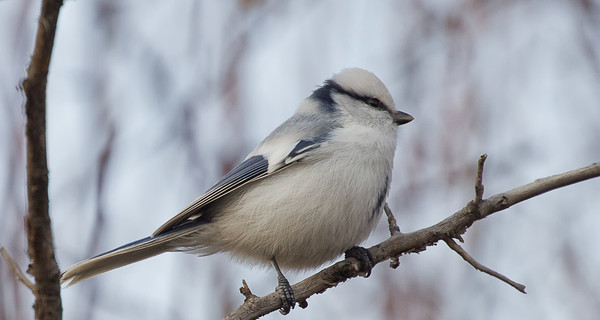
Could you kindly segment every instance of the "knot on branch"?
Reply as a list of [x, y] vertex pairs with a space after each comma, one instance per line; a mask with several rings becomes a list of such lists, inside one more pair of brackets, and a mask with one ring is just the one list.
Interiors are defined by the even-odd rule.
[[481, 206], [482, 202], [478, 202], [475, 200], [469, 201], [466, 207], [467, 213], [471, 216], [476, 219], [480, 219], [482, 217], [481, 212]]
[[244, 295], [245, 298], [244, 303], [249, 302], [253, 301], [252, 300], [257, 298], [257, 296], [252, 293], [249, 287], [244, 279], [242, 279], [242, 282], [243, 286], [239, 289], [241, 294]]
[[505, 209], [511, 206], [511, 204], [507, 196], [506, 195], [502, 195], [498, 200], [496, 204], [498, 206], [502, 209]]

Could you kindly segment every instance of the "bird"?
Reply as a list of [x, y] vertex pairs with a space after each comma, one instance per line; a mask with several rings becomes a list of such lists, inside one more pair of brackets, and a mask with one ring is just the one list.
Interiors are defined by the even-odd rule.
[[334, 260], [344, 254], [355, 257], [372, 268], [372, 259], [367, 250], [359, 246], [372, 232], [382, 212], [390, 187], [397, 140], [398, 127], [413, 120], [412, 116], [396, 109], [392, 96], [382, 81], [372, 72], [359, 68], [346, 68], [326, 80], [301, 102], [293, 115], [274, 130], [239, 164], [227, 173], [204, 193], [150, 235], [75, 264], [61, 273], [61, 284], [71, 285], [97, 275], [162, 253], [176, 251], [192, 253], [202, 256], [227, 252], [234, 260], [255, 265], [272, 266], [277, 273], [278, 285], [276, 289], [282, 301], [281, 313], [286, 314], [295, 306], [293, 291], [281, 269], [292, 270], [312, 269]]

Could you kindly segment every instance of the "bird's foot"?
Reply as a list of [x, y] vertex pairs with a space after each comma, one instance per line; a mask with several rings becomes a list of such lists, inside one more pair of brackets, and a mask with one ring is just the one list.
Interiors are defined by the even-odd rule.
[[359, 246], [355, 246], [345, 251], [345, 258], [354, 258], [359, 261], [360, 265], [360, 270], [358, 274], [366, 278], [370, 276], [372, 268], [374, 267], [374, 261], [372, 256], [368, 249]]
[[293, 290], [288, 281], [284, 276], [278, 276], [278, 285], [275, 290], [278, 292], [280, 299], [283, 305], [283, 307], [279, 310], [281, 314], [285, 315], [289, 313], [291, 309], [293, 309], [296, 303]]

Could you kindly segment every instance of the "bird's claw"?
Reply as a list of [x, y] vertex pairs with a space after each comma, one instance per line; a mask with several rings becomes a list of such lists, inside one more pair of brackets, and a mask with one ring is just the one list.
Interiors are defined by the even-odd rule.
[[372, 268], [374, 267], [374, 261], [372, 256], [369, 250], [365, 248], [357, 246], [355, 246], [345, 251], [345, 258], [354, 258], [359, 261], [360, 265], [360, 275], [362, 275], [366, 278], [370, 276]]
[[275, 290], [278, 292], [280, 299], [283, 305], [279, 310], [281, 314], [285, 315], [289, 313], [291, 309], [293, 309], [296, 303], [293, 290], [290, 285], [288, 281], [285, 277], [278, 277], [278, 285]]

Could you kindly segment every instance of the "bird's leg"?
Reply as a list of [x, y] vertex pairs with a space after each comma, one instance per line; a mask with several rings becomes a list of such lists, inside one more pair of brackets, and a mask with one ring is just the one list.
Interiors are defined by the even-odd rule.
[[290, 309], [293, 309], [296, 303], [293, 290], [290, 285], [288, 281], [281, 271], [274, 257], [273, 259], [272, 257], [271, 262], [276, 271], [278, 275], [278, 285], [276, 288], [276, 290], [279, 294], [283, 307], [279, 309], [281, 314], [285, 315], [289, 313]]
[[345, 258], [354, 258], [358, 260], [360, 264], [361, 268], [361, 273], [360, 274], [366, 278], [370, 276], [372, 268], [374, 267], [374, 263], [373, 258], [371, 254], [368, 249], [359, 246], [355, 246], [345, 251]]

